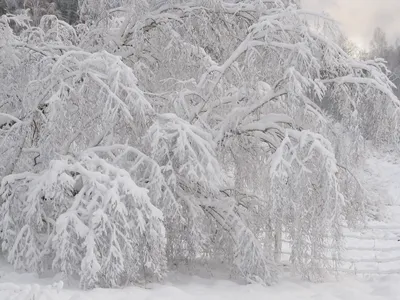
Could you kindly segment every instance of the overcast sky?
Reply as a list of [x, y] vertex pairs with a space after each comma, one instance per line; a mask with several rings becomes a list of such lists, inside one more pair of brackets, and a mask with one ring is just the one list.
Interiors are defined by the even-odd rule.
[[368, 47], [370, 41], [375, 27], [379, 26], [385, 31], [390, 42], [394, 42], [396, 38], [400, 38], [400, 0], [302, 0], [305, 7], [314, 10], [322, 10], [327, 12], [342, 24], [344, 30], [351, 39], [360, 46], [364, 47]]

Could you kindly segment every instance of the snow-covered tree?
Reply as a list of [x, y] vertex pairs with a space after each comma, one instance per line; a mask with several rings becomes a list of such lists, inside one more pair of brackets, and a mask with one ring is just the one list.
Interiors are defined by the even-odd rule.
[[[338, 46], [339, 29], [329, 17], [301, 9], [298, 1], [268, 0], [225, 1], [221, 0], [171, 1], [94, 1], [79, 1], [81, 23], [73, 27], [53, 16], [44, 15], [37, 28], [24, 21], [16, 28], [10, 21], [13, 16], [3, 16], [1, 29], [9, 38], [0, 40], [0, 53], [10, 64], [1, 76], [0, 119], [1, 214], [0, 239], [7, 258], [16, 268], [40, 271], [54, 269], [70, 276], [80, 276], [82, 287], [115, 286], [142, 280], [162, 278], [169, 266], [205, 257], [228, 264], [249, 281], [270, 284], [278, 278], [280, 241], [285, 233], [292, 242], [291, 260], [295, 270], [311, 280], [320, 280], [329, 268], [327, 256], [340, 257], [343, 223], [353, 225], [364, 218], [372, 204], [358, 187], [350, 167], [366, 134], [361, 128], [366, 120], [377, 123], [367, 134], [397, 134], [397, 123], [390, 126], [390, 120], [396, 120], [399, 101], [395, 96], [381, 60], [360, 61]], [[309, 26], [309, 18], [318, 18], [319, 25]], [[369, 98], [371, 94], [379, 96], [379, 102]]]

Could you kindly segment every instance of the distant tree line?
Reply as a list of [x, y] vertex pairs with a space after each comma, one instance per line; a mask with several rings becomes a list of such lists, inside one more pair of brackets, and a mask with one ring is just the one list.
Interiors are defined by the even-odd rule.
[[373, 37], [370, 43], [370, 48], [367, 54], [367, 58], [371, 58], [379, 57], [384, 58], [387, 63], [388, 68], [391, 72], [390, 78], [397, 87], [395, 91], [396, 96], [400, 98], [400, 37], [391, 45], [387, 40], [386, 33], [379, 27], [375, 29]]
[[7, 13], [14, 13], [22, 9], [28, 9], [32, 19], [33, 25], [37, 25], [43, 15], [50, 14], [57, 15], [61, 19], [70, 24], [73, 24], [77, 22], [79, 16], [78, 13], [78, 0], [0, 0], [0, 15]]

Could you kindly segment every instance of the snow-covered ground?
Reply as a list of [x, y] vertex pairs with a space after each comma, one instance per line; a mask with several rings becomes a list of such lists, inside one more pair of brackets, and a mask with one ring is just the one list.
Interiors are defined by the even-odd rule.
[[[259, 299], [278, 300], [301, 300], [305, 299], [326, 300], [381, 300], [385, 299], [389, 300], [400, 299], [400, 275], [384, 276], [372, 279], [363, 279], [347, 276], [338, 281], [334, 281], [320, 284], [315, 284], [290, 278], [284, 279], [277, 285], [270, 287], [265, 287], [257, 285], [242, 285], [227, 280], [205, 279], [197, 277], [178, 277], [162, 285], [151, 285], [146, 288], [132, 287], [121, 289], [96, 289], [91, 291], [83, 292], [75, 289], [65, 288], [58, 291], [56, 286], [47, 286], [52, 282], [48, 280], [41, 280], [32, 275], [18, 275], [11, 272], [0, 278], [0, 300], [110, 300], [206, 300], [221, 300], [226, 299], [235, 300], [250, 299], [255, 300]], [[36, 298], [31, 298], [27, 296], [35, 294]]]
[[271, 287], [264, 287], [257, 285], [247, 285], [224, 279], [219, 276], [212, 278], [203, 278], [196, 276], [187, 276], [176, 273], [172, 274], [164, 284], [152, 284], [145, 287], [131, 287], [123, 289], [99, 289], [83, 292], [76, 288], [66, 287], [61, 288], [57, 278], [39, 278], [33, 274], [17, 274], [5, 261], [0, 261], [0, 300], [132, 300], [185, 300], [208, 299], [213, 300], [226, 299], [237, 300], [241, 299], [296, 300], [310, 299], [327, 300], [357, 300], [400, 299], [400, 240], [400, 189], [400, 159], [391, 154], [380, 154], [374, 153], [367, 161], [364, 167], [364, 175], [363, 182], [368, 185], [368, 189], [375, 191], [385, 199], [388, 217], [383, 221], [370, 223], [367, 229], [360, 232], [348, 232], [346, 242], [347, 251], [343, 254], [347, 262], [341, 267], [345, 272], [340, 279], [318, 284], [309, 283], [289, 276], [282, 278], [279, 284]]
[[394, 152], [383, 152], [372, 151], [369, 156], [359, 175], [364, 186], [370, 194], [374, 193], [385, 204], [384, 211], [384, 218], [380, 221], [370, 221], [365, 229], [358, 231], [349, 231], [345, 232], [346, 237], [346, 251], [343, 257], [346, 262], [343, 264], [342, 269], [350, 269], [352, 273], [359, 276], [400, 274], [400, 165], [400, 156]]

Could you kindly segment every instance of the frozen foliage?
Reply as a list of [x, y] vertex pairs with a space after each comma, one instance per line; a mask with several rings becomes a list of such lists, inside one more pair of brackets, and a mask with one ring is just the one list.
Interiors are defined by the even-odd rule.
[[[79, 277], [82, 288], [117, 286], [145, 280], [160, 280], [168, 270], [182, 263], [189, 263], [199, 259], [224, 263], [249, 281], [270, 284], [278, 279], [282, 235], [288, 236], [292, 245], [291, 259], [294, 270], [310, 280], [321, 280], [340, 260], [343, 224], [355, 225], [379, 206], [363, 191], [352, 171], [365, 137], [387, 135], [381, 142], [396, 141], [399, 100], [395, 96], [381, 60], [358, 61], [338, 46], [340, 32], [329, 17], [301, 9], [296, 0], [203, 1], [94, 1], [79, 1], [81, 21], [73, 27], [51, 15], [44, 15], [36, 28], [23, 16], [3, 15], [0, 20], [0, 63], [5, 66], [0, 72], [0, 144], [1, 208], [0, 239], [4, 255], [17, 269], [41, 272], [48, 270], [60, 271], [68, 278]], [[364, 133], [366, 117], [376, 125]], [[310, 19], [317, 20], [311, 27]]]
[[45, 171], [38, 174], [30, 173], [22, 173], [4, 177], [1, 193], [4, 200], [1, 212], [3, 221], [2, 240], [2, 249], [8, 253], [8, 260], [18, 268], [39, 271], [50, 267], [67, 275], [80, 275], [82, 286], [86, 288], [98, 285], [107, 286], [118, 286], [142, 273], [162, 278], [165, 267], [165, 231], [162, 221], [162, 212], [152, 205], [145, 189], [137, 186], [132, 180], [128, 172], [111, 165], [96, 155], [84, 153], [78, 161], [67, 159], [51, 161], [49, 166]]

